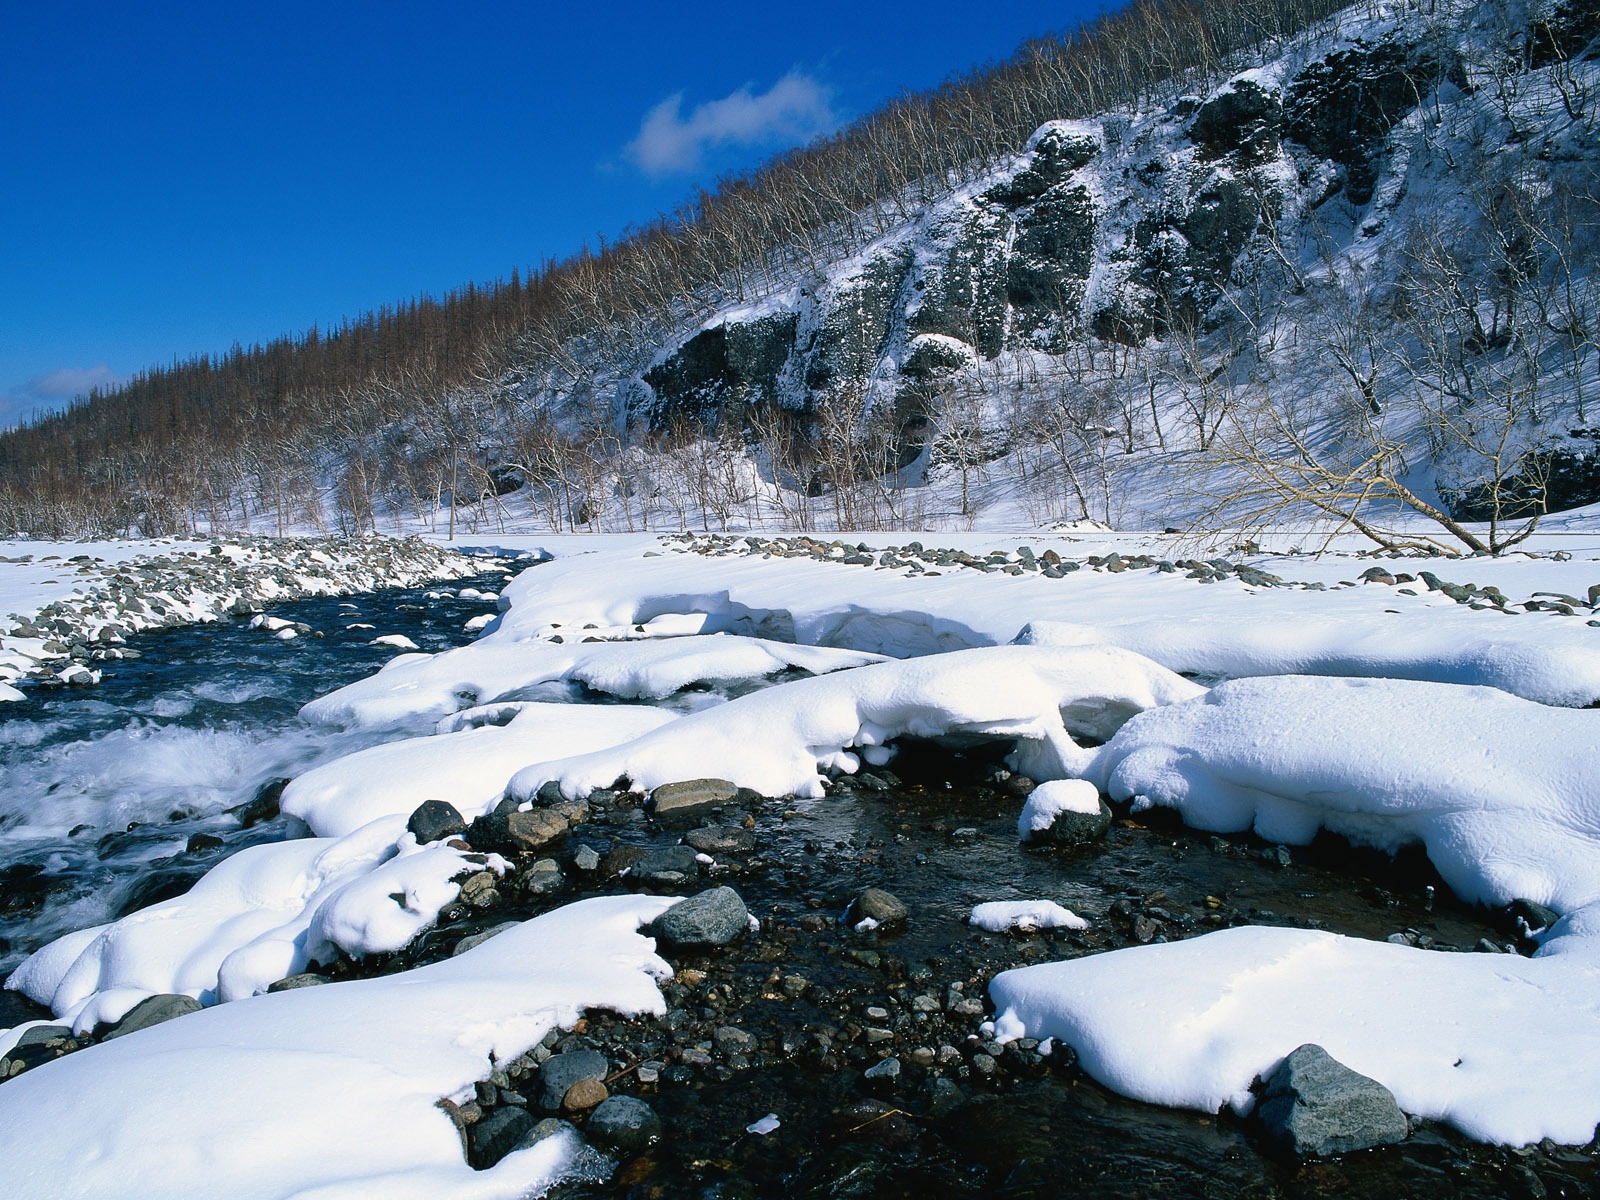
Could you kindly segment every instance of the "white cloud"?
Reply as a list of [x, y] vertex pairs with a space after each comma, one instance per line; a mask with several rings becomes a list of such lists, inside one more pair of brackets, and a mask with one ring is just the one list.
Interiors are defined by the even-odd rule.
[[88, 392], [95, 387], [105, 388], [114, 387], [122, 381], [108, 365], [101, 364], [93, 367], [65, 367], [37, 376], [25, 385], [25, 392], [42, 401], [68, 400]]
[[652, 109], [643, 120], [638, 136], [624, 148], [625, 155], [646, 174], [654, 178], [698, 169], [707, 148], [724, 145], [748, 146], [806, 141], [835, 126], [830, 89], [818, 81], [793, 70], [764, 93], [754, 94], [748, 84], [723, 98], [695, 106], [686, 117], [682, 112], [683, 93], [671, 96]]

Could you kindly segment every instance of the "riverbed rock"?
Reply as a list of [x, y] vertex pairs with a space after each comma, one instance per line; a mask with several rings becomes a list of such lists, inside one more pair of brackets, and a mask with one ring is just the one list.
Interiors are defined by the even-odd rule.
[[632, 868], [631, 878], [645, 885], [676, 889], [693, 882], [700, 875], [700, 864], [695, 851], [685, 846], [679, 845], [657, 848], [646, 853]]
[[651, 807], [658, 816], [686, 814], [734, 802], [738, 794], [738, 787], [727, 779], [703, 778], [694, 780], [665, 784], [654, 789], [650, 797]]
[[749, 913], [744, 901], [733, 888], [723, 886], [706, 891], [682, 901], [663, 912], [650, 927], [651, 932], [669, 947], [681, 949], [701, 949], [729, 944], [743, 935], [749, 929]]
[[424, 845], [464, 833], [468, 827], [460, 812], [447, 802], [438, 800], [427, 800], [417, 807], [408, 818], [407, 828], [416, 838], [418, 843]]
[[572, 1085], [583, 1079], [603, 1081], [608, 1072], [608, 1063], [604, 1055], [592, 1049], [575, 1049], [551, 1055], [540, 1067], [538, 1083], [539, 1089], [538, 1101], [543, 1108], [549, 1111], [559, 1110]]
[[606, 1098], [594, 1109], [584, 1129], [588, 1136], [601, 1146], [619, 1153], [631, 1155], [641, 1153], [660, 1140], [663, 1128], [661, 1119], [649, 1105], [633, 1097], [617, 1095]]
[[1354, 1151], [1405, 1140], [1409, 1133], [1408, 1121], [1387, 1087], [1341, 1064], [1316, 1044], [1305, 1044], [1293, 1051], [1265, 1080], [1257, 1116], [1266, 1134], [1298, 1155], [1318, 1157]]
[[113, 1029], [103, 1035], [103, 1040], [111, 1040], [200, 1010], [202, 1006], [195, 998], [182, 994], [158, 994], [147, 997], [132, 1008]]
[[695, 850], [713, 857], [719, 856], [748, 854], [755, 849], [756, 842], [753, 833], [739, 826], [714, 825], [693, 829], [684, 835], [683, 842]]
[[876, 888], [867, 888], [860, 893], [850, 905], [845, 918], [847, 924], [855, 926], [865, 921], [873, 922], [875, 927], [886, 928], [903, 925], [909, 917], [909, 908], [889, 892]]
[[534, 1127], [534, 1119], [524, 1108], [506, 1105], [494, 1109], [471, 1127], [468, 1136], [469, 1160], [474, 1167], [481, 1170], [494, 1165], [519, 1146]]
[[582, 1078], [573, 1083], [567, 1090], [562, 1099], [561, 1110], [568, 1113], [580, 1113], [595, 1108], [609, 1097], [608, 1089], [600, 1079]]

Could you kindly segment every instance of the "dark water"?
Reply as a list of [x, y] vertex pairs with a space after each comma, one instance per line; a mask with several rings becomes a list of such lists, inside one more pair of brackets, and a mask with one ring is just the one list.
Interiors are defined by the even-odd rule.
[[0, 726], [0, 976], [40, 945], [67, 931], [94, 925], [184, 890], [215, 861], [258, 840], [274, 840], [300, 832], [289, 819], [268, 819], [277, 783], [331, 758], [400, 733], [356, 733], [307, 727], [295, 715], [306, 701], [373, 672], [401, 651], [369, 643], [378, 635], [402, 634], [430, 653], [469, 641], [462, 627], [469, 618], [495, 609], [493, 601], [456, 598], [460, 588], [497, 593], [505, 578], [499, 570], [474, 580], [339, 599], [315, 599], [274, 607], [269, 615], [309, 625], [309, 631], [289, 642], [240, 621], [140, 635], [128, 643], [142, 658], [103, 663], [104, 681], [96, 688], [30, 688], [24, 700], [4, 706]]

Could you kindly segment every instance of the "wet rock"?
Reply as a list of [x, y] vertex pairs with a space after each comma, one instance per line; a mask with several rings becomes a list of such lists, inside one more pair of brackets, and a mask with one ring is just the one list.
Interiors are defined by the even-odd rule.
[[631, 877], [638, 882], [651, 886], [674, 889], [690, 884], [700, 875], [700, 864], [695, 852], [688, 847], [680, 845], [660, 848], [647, 852], [632, 868]]
[[109, 1040], [153, 1026], [199, 1010], [202, 1006], [197, 999], [183, 994], [158, 994], [146, 998], [134, 1006], [113, 1029], [103, 1035], [103, 1040]]
[[578, 870], [588, 873], [598, 870], [601, 864], [601, 857], [595, 849], [587, 845], [578, 847], [573, 856], [573, 866]]
[[699, 852], [710, 856], [747, 854], [754, 850], [756, 845], [754, 835], [742, 827], [719, 825], [702, 827], [689, 831], [683, 838], [684, 843]]
[[572, 1086], [580, 1080], [602, 1081], [608, 1073], [608, 1064], [604, 1055], [592, 1049], [578, 1049], [552, 1055], [541, 1065], [538, 1080], [539, 1089], [538, 1100], [542, 1108], [551, 1111], [559, 1109]]
[[547, 895], [559, 890], [565, 882], [565, 878], [558, 862], [550, 858], [540, 858], [520, 872], [519, 885], [524, 894], [532, 896]]
[[610, 878], [632, 869], [647, 854], [643, 847], [632, 845], [620, 845], [608, 852], [600, 862], [600, 871], [603, 877]]
[[661, 1139], [663, 1129], [661, 1119], [649, 1105], [633, 1097], [619, 1095], [608, 1097], [596, 1106], [585, 1127], [585, 1131], [592, 1140], [601, 1146], [621, 1154], [632, 1155], [642, 1153]]
[[492, 907], [499, 903], [501, 898], [497, 888], [498, 878], [492, 871], [478, 871], [464, 879], [460, 885], [459, 900], [474, 909], [483, 909]]
[[1313, 1043], [1296, 1048], [1265, 1080], [1257, 1117], [1267, 1135], [1303, 1157], [1339, 1154], [1404, 1140], [1410, 1132], [1407, 1119], [1387, 1087], [1342, 1065]]
[[411, 813], [406, 827], [416, 838], [419, 844], [427, 844], [445, 839], [466, 832], [467, 824], [459, 812], [449, 803], [438, 800], [426, 800]]
[[869, 1087], [887, 1089], [891, 1088], [898, 1083], [901, 1073], [901, 1064], [899, 1059], [891, 1056], [878, 1062], [863, 1073], [863, 1080]]
[[854, 926], [866, 921], [873, 922], [875, 927], [886, 928], [903, 925], [909, 917], [909, 908], [889, 892], [876, 888], [867, 888], [860, 893], [850, 905], [845, 918], [847, 924]]
[[735, 890], [725, 886], [706, 891], [676, 904], [661, 914], [651, 926], [651, 932], [668, 946], [683, 949], [697, 949], [725, 945], [742, 936], [749, 929], [749, 914], [745, 903]]
[[513, 1106], [503, 1106], [495, 1109], [470, 1127], [468, 1135], [468, 1159], [475, 1169], [482, 1170], [494, 1165], [519, 1146], [534, 1127], [534, 1120], [525, 1109]]
[[682, 815], [733, 802], [738, 797], [739, 788], [727, 779], [705, 778], [662, 785], [653, 790], [650, 797], [650, 804], [657, 816]]
[[1112, 812], [1093, 784], [1077, 780], [1057, 780], [1032, 788], [1018, 820], [1018, 833], [1024, 842], [1031, 845], [1070, 847], [1089, 844], [1104, 837], [1112, 822]]

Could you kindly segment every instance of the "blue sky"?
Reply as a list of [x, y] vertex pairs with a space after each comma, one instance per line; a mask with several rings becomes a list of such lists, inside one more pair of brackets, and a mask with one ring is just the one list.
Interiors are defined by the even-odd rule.
[[1009, 55], [1024, 38], [1069, 27], [1103, 7], [1074, 1], [973, 7], [971, 1], [878, 5], [817, 0], [807, 4], [333, 4], [207, 5], [153, 2], [15, 6], [7, 14], [0, 52], [0, 426], [151, 365], [303, 330], [406, 297], [500, 277], [671, 210], [692, 190], [871, 109], [889, 97]]

